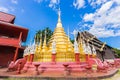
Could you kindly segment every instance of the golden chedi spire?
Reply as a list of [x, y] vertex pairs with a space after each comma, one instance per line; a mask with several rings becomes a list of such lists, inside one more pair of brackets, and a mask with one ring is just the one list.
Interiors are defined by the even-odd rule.
[[79, 48], [81, 56], [82, 55], [84, 54], [84, 50], [83, 46], [84, 44], [84, 40], [83, 40], [80, 32], [79, 44]]
[[42, 34], [41, 32], [40, 38], [39, 47], [39, 51], [41, 51], [42, 45]]
[[70, 41], [69, 32], [69, 27], [68, 30], [68, 41], [67, 46], [68, 44], [67, 49], [67, 60], [70, 61], [75, 61], [74, 50], [72, 42]]
[[80, 35], [78, 39], [79, 48], [80, 54], [80, 59], [79, 57], [80, 61], [83, 61], [84, 63], [85, 60], [86, 48], [85, 40], [81, 32], [79, 32], [79, 36]]
[[86, 45], [84, 39], [81, 38], [80, 44], [79, 45], [80, 55], [80, 59], [81, 61], [85, 61], [86, 48]]
[[96, 58], [96, 54], [97, 54], [96, 50], [92, 42], [92, 55], [93, 53], [92, 57], [95, 58]]
[[57, 52], [56, 57], [56, 61], [58, 62], [62, 62], [69, 61], [71, 59], [72, 60], [72, 58], [71, 58], [70, 57], [68, 61], [67, 59], [69, 55], [75, 54], [71, 51], [68, 56], [68, 46], [68, 45], [72, 46], [72, 43], [71, 45], [69, 40], [68, 42], [68, 38], [65, 32], [64, 31], [64, 27], [63, 29], [61, 21], [61, 17], [60, 8], [58, 11], [58, 22], [52, 36], [51, 37], [51, 38], [48, 43], [49, 49], [49, 53], [52, 53], [52, 44], [54, 40], [56, 43], [56, 54]]
[[70, 51], [74, 52], [74, 50], [72, 42], [70, 41], [69, 32], [69, 27], [68, 29], [68, 52], [72, 52]]
[[38, 50], [38, 36], [35, 36], [35, 38], [34, 42], [36, 47], [35, 46], [34, 57], [34, 61], [37, 61], [38, 57], [37, 55], [39, 55]]
[[38, 43], [38, 48], [36, 52], [37, 52], [37, 56], [36, 54], [37, 58], [37, 61], [42, 61], [42, 34], [41, 32], [40, 38], [39, 45]]
[[45, 33], [43, 45], [43, 49], [47, 48], [46, 47], [46, 31], [45, 29]]
[[74, 53], [79, 53], [78, 44], [77, 39], [76, 41], [77, 36], [76, 38], [78, 32], [75, 30], [73, 31], [74, 37]]
[[50, 60], [50, 58], [48, 54], [48, 49], [46, 43], [46, 29], [45, 31], [44, 42], [43, 41], [42, 52], [43, 62], [49, 62]]

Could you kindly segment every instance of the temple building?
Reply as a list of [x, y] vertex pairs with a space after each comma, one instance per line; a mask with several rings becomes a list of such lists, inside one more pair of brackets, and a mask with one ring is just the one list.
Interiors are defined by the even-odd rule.
[[27, 36], [28, 32], [28, 29], [18, 26], [14, 24], [15, 16], [13, 15], [2, 12], [0, 12], [0, 66], [4, 67], [7, 66], [8, 66], [8, 65], [11, 61], [15, 61], [23, 56], [24, 47], [21, 46], [21, 43], [26, 41]]
[[78, 32], [77, 39], [78, 43], [82, 42], [80, 41], [82, 40], [86, 41], [85, 42], [90, 44], [90, 46], [91, 48], [93, 44], [94, 45], [96, 52], [96, 56], [103, 61], [105, 59], [115, 59], [115, 53], [112, 48], [113, 47], [111, 47], [105, 43], [102, 42], [96, 37], [90, 33], [86, 31], [82, 31], [84, 32]]

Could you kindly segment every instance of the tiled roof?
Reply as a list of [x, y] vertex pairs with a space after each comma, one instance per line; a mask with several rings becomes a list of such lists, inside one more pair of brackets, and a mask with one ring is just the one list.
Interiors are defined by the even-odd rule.
[[11, 23], [14, 23], [15, 17], [14, 15], [9, 14], [2, 12], [0, 12], [0, 21]]

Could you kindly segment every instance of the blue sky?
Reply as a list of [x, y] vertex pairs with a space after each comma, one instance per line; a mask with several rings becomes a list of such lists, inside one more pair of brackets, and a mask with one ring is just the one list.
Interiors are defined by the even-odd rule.
[[[43, 29], [46, 27], [50, 27], [53, 31], [56, 26], [57, 20], [57, 10], [59, 6], [61, 10], [61, 15], [62, 23], [66, 33], [68, 33], [67, 30], [69, 26], [70, 32], [71, 34], [75, 28], [76, 29], [80, 31], [82, 31], [86, 30], [98, 37], [101, 41], [105, 42], [109, 45], [113, 47], [118, 48], [120, 49], [120, 8], [120, 0], [0, 0], [0, 11], [6, 12], [12, 14], [16, 16], [15, 24], [29, 29], [29, 34], [27, 39], [27, 43], [29, 43], [29, 41], [33, 39], [33, 37], [35, 34], [39, 29]], [[73, 36], [74, 35], [70, 34], [70, 37], [73, 38]]]

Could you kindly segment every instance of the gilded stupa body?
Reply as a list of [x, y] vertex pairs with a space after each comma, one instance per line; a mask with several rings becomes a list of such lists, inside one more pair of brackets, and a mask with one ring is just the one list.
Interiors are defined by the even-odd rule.
[[55, 42], [56, 42], [56, 61], [57, 61], [60, 62], [58, 61], [62, 62], [69, 61], [73, 61], [74, 59], [74, 50], [73, 52], [74, 48], [73, 50], [73, 45], [69, 39], [69, 38], [66, 34], [63, 27], [62, 26], [61, 20], [60, 17], [60, 11], [58, 14], [58, 22], [52, 36], [51, 37], [51, 38], [48, 43], [49, 49], [49, 53], [53, 52], [52, 51], [52, 43]]

